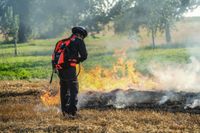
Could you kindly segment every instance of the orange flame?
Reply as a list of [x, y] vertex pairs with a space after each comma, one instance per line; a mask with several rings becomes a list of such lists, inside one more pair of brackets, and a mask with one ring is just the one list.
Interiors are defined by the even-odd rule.
[[[46, 90], [40, 97], [41, 100], [44, 105], [49, 106], [58, 105], [60, 102], [59, 86], [58, 82], [59, 83], [57, 80], [54, 80], [51, 85], [52, 86], [49, 86]], [[55, 75], [54, 77], [56, 77]]]
[[44, 105], [49, 106], [53, 105], [57, 105], [58, 104], [60, 100], [59, 93], [58, 93], [54, 96], [53, 96], [48, 92], [47, 92], [42, 95], [40, 96], [42, 97], [40, 97]]
[[[113, 90], [117, 88], [124, 89], [129, 89], [130, 87], [136, 89], [143, 89], [145, 88], [147, 90], [156, 88], [157, 84], [157, 83], [153, 81], [154, 80], [144, 76], [135, 70], [135, 61], [129, 60], [125, 61], [124, 58], [120, 57], [122, 58], [118, 58], [117, 62], [115, 63], [111, 69], [107, 68], [103, 68], [99, 66], [97, 66], [88, 72], [84, 70], [83, 66], [81, 69], [80, 77], [79, 75], [80, 92], [89, 91], [109, 91]], [[41, 98], [42, 102], [46, 105], [55, 105], [59, 103], [59, 92], [56, 96], [51, 96], [49, 92], [46, 92], [45, 94], [41, 96]], [[117, 51], [115, 52], [117, 55], [117, 52], [124, 53], [123, 49], [122, 51]]]
[[136, 71], [135, 66], [135, 62], [130, 60], [126, 61], [122, 58], [119, 58], [116, 64], [114, 64], [112, 69], [108, 69], [104, 68], [98, 66], [92, 70], [88, 72], [84, 71], [84, 69], [82, 70], [79, 78], [80, 84], [80, 90], [83, 91], [93, 90], [98, 91], [110, 91], [117, 88], [126, 89], [131, 88], [129, 87], [136, 88], [141, 88], [152, 89], [156, 87], [156, 83], [153, 80], [143, 76], [138, 72]]

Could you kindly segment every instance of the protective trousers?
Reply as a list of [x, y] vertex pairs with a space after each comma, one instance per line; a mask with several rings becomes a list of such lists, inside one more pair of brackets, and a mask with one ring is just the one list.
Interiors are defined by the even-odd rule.
[[77, 110], [77, 107], [76, 107], [78, 100], [77, 96], [78, 94], [78, 81], [76, 75], [76, 67], [70, 67], [70, 66], [65, 69], [59, 70], [60, 84], [60, 94], [61, 104], [61, 108], [64, 116], [67, 112], [67, 114], [75, 115]]

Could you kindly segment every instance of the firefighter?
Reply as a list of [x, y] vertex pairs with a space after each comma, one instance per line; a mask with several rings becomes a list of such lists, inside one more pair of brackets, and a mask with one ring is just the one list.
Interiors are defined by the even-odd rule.
[[[67, 56], [68, 57], [64, 57], [64, 67], [63, 65], [62, 69], [58, 69], [58, 73], [60, 80], [60, 92], [61, 106], [62, 112], [64, 117], [72, 117], [76, 116], [78, 98], [77, 98], [79, 87], [78, 88], [78, 83], [76, 71], [76, 64], [77, 64], [86, 60], [88, 55], [87, 52], [86, 47], [84, 42], [84, 38], [87, 37], [87, 32], [85, 28], [83, 27], [73, 27], [72, 30], [72, 34], [69, 38], [61, 40], [61, 42], [65, 42], [65, 41], [70, 39], [71, 40], [69, 44], [67, 49], [65, 49], [65, 56]], [[59, 40], [58, 44], [60, 42]]]

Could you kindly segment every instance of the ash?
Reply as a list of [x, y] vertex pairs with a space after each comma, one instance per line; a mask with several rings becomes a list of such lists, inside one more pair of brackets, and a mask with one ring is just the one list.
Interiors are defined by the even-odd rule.
[[120, 109], [124, 108], [133, 109], [147, 109], [160, 110], [172, 112], [180, 112], [191, 113], [195, 113], [199, 114], [200, 112], [200, 93], [179, 92], [169, 91], [137, 91], [133, 89], [130, 89], [125, 91], [120, 89], [117, 89], [110, 92], [102, 92], [90, 91], [79, 95], [79, 101], [78, 106], [80, 109], [85, 108], [91, 108], [100, 109], [113, 108]]

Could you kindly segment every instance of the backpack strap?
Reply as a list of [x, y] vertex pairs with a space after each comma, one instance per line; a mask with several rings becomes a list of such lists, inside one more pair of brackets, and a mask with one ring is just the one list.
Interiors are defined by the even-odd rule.
[[70, 42], [74, 40], [74, 39], [78, 37], [76, 35], [72, 35], [71, 37], [65, 40], [61, 40], [58, 42], [57, 43], [55, 47], [54, 52], [57, 51], [59, 51], [60, 47], [64, 42], [66, 46], [69, 46]]
[[[77, 61], [77, 59], [70, 58], [69, 60], [68, 58], [69, 65], [72, 67], [76, 67]], [[74, 35], [70, 38], [70, 42], [74, 40], [76, 38], [78, 38], [78, 36]], [[67, 45], [66, 43], [67, 47], [69, 44]]]

